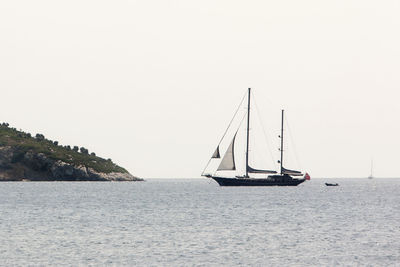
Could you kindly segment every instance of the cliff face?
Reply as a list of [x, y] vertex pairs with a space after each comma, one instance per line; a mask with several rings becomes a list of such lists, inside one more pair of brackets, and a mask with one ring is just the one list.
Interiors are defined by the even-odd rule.
[[142, 179], [132, 176], [128, 171], [112, 162], [111, 158], [107, 160], [97, 156], [93, 153], [89, 154], [89, 151], [85, 148], [81, 147], [79, 152], [78, 147], [62, 146], [56, 141], [47, 140], [43, 135], [39, 134], [34, 137], [27, 133], [9, 127], [4, 123], [0, 125], [0, 181], [20, 181], [24, 180], [41, 181], [141, 181]]
[[0, 180], [7, 181], [20, 181], [24, 180], [39, 181], [137, 181], [142, 179], [135, 177], [128, 173], [114, 172], [106, 173], [98, 172], [91, 168], [81, 165], [76, 166], [59, 160], [55, 160], [48, 157], [42, 153], [35, 153], [32, 151], [22, 152], [15, 148], [8, 146], [0, 147]]

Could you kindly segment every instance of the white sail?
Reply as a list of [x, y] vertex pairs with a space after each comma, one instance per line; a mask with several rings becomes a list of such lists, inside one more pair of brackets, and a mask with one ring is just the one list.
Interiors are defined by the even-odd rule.
[[265, 170], [259, 169], [255, 169], [249, 166], [248, 165], [247, 169], [249, 173], [267, 174], [275, 174], [278, 172], [271, 170]]
[[219, 145], [212, 156], [212, 158], [220, 158]]
[[228, 170], [236, 170], [235, 162], [234, 157], [234, 146], [236, 135], [236, 133], [223, 158], [217, 170], [217, 171]]
[[299, 171], [287, 169], [283, 167], [282, 168], [282, 173], [285, 174], [293, 176], [303, 176], [303, 174]]

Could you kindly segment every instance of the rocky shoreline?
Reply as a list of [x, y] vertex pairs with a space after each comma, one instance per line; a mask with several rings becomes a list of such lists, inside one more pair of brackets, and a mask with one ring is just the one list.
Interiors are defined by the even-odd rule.
[[77, 166], [63, 161], [50, 158], [43, 153], [36, 153], [32, 151], [23, 152], [23, 154], [14, 147], [8, 146], [0, 147], [0, 181], [143, 181], [143, 180], [128, 173], [118, 172], [112, 172], [108, 173], [95, 171], [94, 169], [81, 165]]

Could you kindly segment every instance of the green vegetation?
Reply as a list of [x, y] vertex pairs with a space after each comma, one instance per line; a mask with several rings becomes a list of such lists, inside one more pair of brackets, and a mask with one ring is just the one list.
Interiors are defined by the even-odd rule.
[[81, 147], [79, 152], [79, 147], [75, 145], [73, 149], [69, 146], [60, 146], [57, 141], [53, 141], [46, 139], [44, 135], [40, 134], [36, 134], [33, 138], [31, 134], [20, 131], [14, 128], [10, 128], [8, 123], [2, 123], [0, 126], [0, 146], [9, 146], [13, 147], [18, 151], [14, 155], [12, 161], [15, 162], [22, 160], [26, 152], [31, 151], [34, 153], [44, 153], [49, 159], [58, 160], [77, 166], [82, 165], [92, 169], [98, 172], [107, 173], [115, 172], [124, 173], [129, 173], [125, 169], [115, 164], [109, 159], [108, 160], [98, 157], [92, 151], [91, 155], [86, 148]]

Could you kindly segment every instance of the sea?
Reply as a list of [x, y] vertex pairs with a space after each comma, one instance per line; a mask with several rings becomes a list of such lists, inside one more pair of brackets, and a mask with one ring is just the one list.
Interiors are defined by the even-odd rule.
[[[400, 179], [378, 179], [315, 179], [294, 187], [221, 187], [211, 179], [149, 179], [143, 182], [0, 182], [0, 266], [7, 266], [400, 266]], [[339, 182], [338, 187], [326, 187], [324, 182]]]

